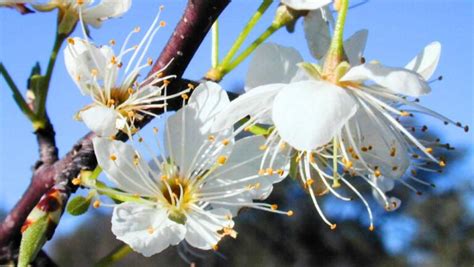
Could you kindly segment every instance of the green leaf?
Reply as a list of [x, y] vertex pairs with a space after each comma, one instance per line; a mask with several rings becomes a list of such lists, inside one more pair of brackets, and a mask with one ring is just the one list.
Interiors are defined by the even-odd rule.
[[26, 267], [29, 263], [35, 259], [37, 254], [42, 247], [42, 246], [46, 241], [46, 233], [48, 229], [49, 220], [47, 214], [46, 213], [28, 227], [24, 233], [23, 231], [20, 247], [18, 262], [18, 267]]
[[75, 217], [84, 213], [88, 210], [91, 203], [91, 198], [89, 197], [86, 198], [82, 196], [77, 196], [74, 198], [68, 203], [67, 208], [67, 212]]

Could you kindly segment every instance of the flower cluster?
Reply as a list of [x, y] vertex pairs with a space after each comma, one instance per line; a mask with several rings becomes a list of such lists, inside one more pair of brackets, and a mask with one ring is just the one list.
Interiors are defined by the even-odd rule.
[[[388, 67], [376, 61], [367, 62], [363, 55], [368, 35], [368, 30], [360, 30], [343, 42], [342, 35], [348, 1], [340, 1], [338, 20], [334, 21], [328, 6], [331, 1], [281, 0], [282, 4], [296, 10], [307, 10], [304, 29], [308, 45], [317, 63], [305, 62], [297, 50], [271, 43], [261, 45], [254, 53], [246, 78], [245, 93], [231, 102], [219, 84], [205, 81], [195, 88], [191, 86], [175, 95], [167, 95], [167, 86], [173, 75], [164, 76], [161, 69], [138, 83], [139, 72], [153, 64], [151, 59], [144, 61], [146, 52], [159, 28], [165, 25], [157, 16], [140, 44], [128, 47], [129, 40], [139, 29], [133, 29], [117, 55], [110, 46], [96, 46], [86, 38], [70, 38], [64, 53], [67, 70], [83, 94], [91, 95], [93, 102], [79, 111], [77, 115], [97, 136], [93, 141], [98, 164], [115, 187], [97, 187], [94, 183], [86, 185], [121, 203], [113, 204], [112, 231], [118, 238], [143, 255], [150, 256], [183, 241], [199, 249], [215, 249], [224, 236], [237, 237], [233, 219], [243, 207], [247, 207], [291, 216], [294, 212], [280, 210], [277, 205], [262, 202], [271, 194], [274, 185], [290, 174], [300, 180], [311, 198], [320, 216], [333, 229], [337, 226], [324, 215], [317, 198], [329, 193], [344, 201], [353, 200], [346, 191], [358, 197], [367, 208], [370, 220], [369, 229], [373, 230], [372, 213], [368, 202], [354, 182], [359, 178], [369, 185], [376, 200], [390, 211], [400, 207], [401, 201], [389, 193], [397, 182], [419, 193], [411, 183], [431, 185], [417, 176], [417, 171], [438, 171], [447, 164], [438, 153], [439, 149], [447, 146], [415, 134], [416, 129], [425, 132], [428, 126], [419, 127], [412, 125], [411, 116], [424, 114], [468, 130], [467, 126], [453, 121], [419, 104], [418, 98], [430, 92], [430, 80], [437, 66], [441, 51], [441, 43], [435, 42], [428, 45], [404, 67]], [[139, 134], [135, 123], [146, 115], [155, 116], [155, 109], [166, 109], [168, 99], [181, 96], [183, 107], [168, 117], [162, 130], [153, 127], [154, 139], [151, 143]], [[100, 6], [109, 3], [105, 0], [80, 16], [85, 23], [96, 24], [87, 17], [111, 17], [121, 12], [104, 15]], [[266, 134], [249, 136], [245, 133], [253, 127], [266, 126]], [[130, 145], [113, 138], [121, 130], [132, 140]], [[80, 7], [90, 2], [77, 1]], [[130, 53], [130, 57], [126, 66], [124, 58]], [[331, 26], [335, 28], [334, 35], [330, 33]]]

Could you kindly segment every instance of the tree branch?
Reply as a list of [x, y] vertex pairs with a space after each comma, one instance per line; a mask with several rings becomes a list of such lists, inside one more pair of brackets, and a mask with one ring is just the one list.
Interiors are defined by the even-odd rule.
[[[91, 140], [95, 134], [89, 133], [79, 141], [65, 157], [51, 165], [40, 165], [33, 175], [32, 182], [22, 197], [0, 226], [0, 263], [10, 253], [12, 249], [17, 248], [21, 236], [20, 229], [25, 219], [44, 193], [50, 189], [54, 184], [64, 186], [69, 194], [78, 188], [69, 182], [80, 174], [80, 170], [93, 170], [97, 164]], [[169, 84], [168, 89], [169, 94], [178, 92], [183, 88], [181, 80], [182, 75], [215, 20], [230, 2], [230, 0], [209, 1], [205, 0], [189, 0], [183, 15], [164, 49], [152, 69], [151, 73], [163, 67], [172, 60], [173, 61], [164, 72], [165, 75], [177, 75], [176, 79]], [[169, 110], [180, 108], [181, 102], [177, 99], [169, 102]], [[44, 144], [45, 151], [49, 151], [51, 139], [41, 137], [41, 144]], [[136, 125], [142, 127], [151, 121], [152, 117], [146, 117]], [[123, 136], [119, 139], [126, 140]]]

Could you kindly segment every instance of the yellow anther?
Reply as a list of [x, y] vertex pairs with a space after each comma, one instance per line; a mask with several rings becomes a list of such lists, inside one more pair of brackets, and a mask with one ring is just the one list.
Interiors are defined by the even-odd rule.
[[133, 158], [133, 163], [136, 167], [137, 166], [139, 165], [139, 161], [140, 157], [138, 154], [135, 154]]
[[128, 88], [127, 91], [129, 95], [132, 95], [134, 92], [133, 88]]
[[279, 169], [275, 171], [281, 176], [285, 175], [284, 174], [284, 170], [283, 169]]
[[160, 21], [160, 25], [161, 27], [165, 27], [166, 26], [166, 22], [164, 21]]
[[95, 208], [99, 208], [101, 204], [102, 203], [98, 200], [95, 200], [93, 203], [93, 207]]
[[226, 227], [224, 228], [223, 229], [223, 236], [230, 236], [235, 239], [237, 236], [237, 232], [231, 228], [230, 227]]
[[166, 86], [170, 84], [172, 82], [168, 80], [163, 80], [163, 84]]
[[267, 168], [266, 171], [267, 176], [268, 175], [272, 175], [273, 173], [273, 169], [271, 168]]
[[306, 180], [304, 185], [306, 188], [310, 186], [314, 183], [314, 180], [310, 178], [311, 179], [308, 179]]
[[309, 155], [309, 160], [311, 163], [315, 163], [315, 160], [314, 155], [315, 154], [311, 153]]
[[266, 145], [262, 145], [258, 147], [260, 148], [258, 149], [263, 150], [265, 150], [269, 147]]
[[75, 77], [76, 81], [80, 81], [81, 80], [81, 76], [80, 75], [76, 75]]
[[154, 233], [155, 229], [154, 230], [153, 226], [149, 226], [147, 229], [147, 233], [152, 234]]
[[79, 5], [83, 5], [84, 4], [84, 0], [78, 0], [75, 2]]
[[282, 142], [279, 147], [281, 149], [279, 150], [284, 150], [286, 147], [286, 143]]
[[114, 39], [111, 39], [109, 42], [110, 45], [113, 46], [117, 43], [116, 42]]
[[331, 230], [335, 230], [337, 226], [336, 224], [331, 224], [330, 227]]
[[167, 175], [163, 175], [160, 177], [162, 181], [164, 181], [168, 180], [168, 176]]
[[341, 185], [339, 181], [339, 179], [334, 179], [332, 185], [333, 188], [339, 188]]
[[71, 182], [73, 185], [77, 185], [76, 186], [81, 184], [81, 178], [79, 177], [77, 177], [73, 179], [72, 178]]
[[98, 74], [98, 70], [94, 68], [94, 69], [91, 70], [91, 75], [93, 76], [97, 76]]
[[433, 149], [431, 148], [427, 148], [426, 147], [425, 152], [431, 154], [433, 151]]
[[277, 210], [278, 209], [278, 205], [276, 204], [272, 204], [271, 207], [272, 210]]
[[212, 249], [215, 251], [219, 250], [217, 249], [219, 248], [217, 244], [213, 245], [212, 244]]
[[361, 149], [363, 152], [367, 152], [368, 150], [368, 148], [364, 146], [365, 147], [361, 147]]
[[138, 26], [136, 27], [135, 27], [133, 31], [136, 33], [140, 32], [141, 28]]
[[154, 134], [158, 134], [158, 130], [159, 131], [157, 127], [153, 127], [153, 132]]
[[218, 163], [222, 165], [226, 163], [227, 159], [227, 157], [223, 155], [222, 155], [218, 157], [217, 162]]
[[381, 63], [377, 60], [373, 60], [368, 63], [372, 64], [379, 64]]
[[160, 78], [164, 76], [164, 73], [162, 72], [157, 73], [155, 76], [157, 77], [155, 78]]
[[147, 64], [151, 66], [152, 64], [153, 66], [153, 59], [152, 58], [148, 58], [147, 60]]
[[226, 146], [231, 142], [227, 139], [224, 139], [222, 142], [223, 145]]
[[294, 215], [294, 212], [292, 210], [288, 210], [290, 211], [287, 211], [287, 216], [291, 216], [290, 217]]
[[115, 161], [117, 158], [118, 157], [114, 154], [111, 154], [110, 156], [110, 160]]
[[374, 226], [371, 224], [369, 227], [370, 232], [371, 231], [374, 231]]
[[72, 38], [68, 38], [67, 41], [69, 44], [74, 45], [75, 45], [75, 40]]
[[189, 89], [195, 89], [195, 87], [192, 83], [188, 83], [187, 86]]
[[215, 136], [214, 135], [210, 135], [209, 134], [208, 139], [210, 142], [214, 142], [215, 140]]
[[377, 169], [374, 171], [374, 175], [377, 177], [380, 177], [382, 175], [379, 169]]
[[348, 151], [349, 153], [353, 153], [354, 151], [352, 147], [348, 147]]
[[250, 126], [248, 126], [244, 128], [245, 133], [246, 132], [250, 131]]
[[128, 118], [133, 118], [135, 116], [135, 112], [133, 111], [128, 111], [127, 114]]
[[263, 176], [265, 174], [265, 170], [264, 169], [260, 169], [258, 172], [258, 175]]
[[393, 157], [396, 155], [396, 148], [392, 147], [390, 151], [390, 156]]
[[401, 116], [405, 117], [410, 116], [410, 113], [405, 111], [401, 111], [400, 114]]
[[182, 99], [185, 100], [189, 99], [189, 98], [188, 94], [184, 93], [185, 94], [181, 94]]
[[120, 68], [123, 66], [123, 63], [121, 62], [117, 64], [117, 67]]
[[441, 167], [445, 167], [446, 166], [446, 162], [444, 160], [440, 160], [439, 162], [439, 166]]
[[110, 63], [114, 65], [118, 63], [117, 60], [118, 59], [114, 56], [112, 56], [111, 59]]
[[162, 10], [164, 9], [164, 5], [160, 5], [159, 9], [160, 7], [160, 10]]

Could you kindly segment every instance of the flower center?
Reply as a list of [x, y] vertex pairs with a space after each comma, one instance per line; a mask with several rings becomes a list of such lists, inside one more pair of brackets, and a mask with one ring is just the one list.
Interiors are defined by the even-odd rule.
[[127, 90], [125, 90], [118, 88], [112, 88], [110, 92], [110, 98], [108, 101], [107, 106], [111, 107], [113, 106], [117, 106], [123, 103], [129, 98], [130, 94]]
[[168, 204], [169, 216], [170, 219], [178, 223], [184, 224], [186, 220], [185, 212], [189, 209], [190, 204], [194, 203], [192, 188], [190, 184], [187, 180], [182, 177], [162, 177], [163, 184], [161, 190], [162, 193]]

